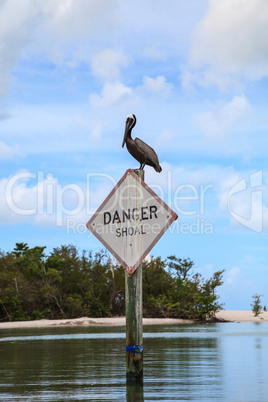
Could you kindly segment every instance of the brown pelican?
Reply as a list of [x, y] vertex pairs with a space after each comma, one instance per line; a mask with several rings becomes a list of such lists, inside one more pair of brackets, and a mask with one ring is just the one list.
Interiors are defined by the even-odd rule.
[[131, 136], [131, 132], [136, 123], [136, 118], [134, 114], [131, 114], [126, 117], [126, 123], [124, 137], [122, 145], [123, 148], [125, 143], [129, 152], [140, 164], [140, 169], [144, 169], [144, 165], [149, 165], [153, 167], [158, 173], [162, 171], [157, 155], [153, 149], [148, 145], [137, 137], [134, 141]]

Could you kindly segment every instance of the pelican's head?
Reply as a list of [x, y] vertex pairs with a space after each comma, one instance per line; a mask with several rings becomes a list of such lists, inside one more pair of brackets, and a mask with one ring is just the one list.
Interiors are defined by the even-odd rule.
[[124, 137], [122, 145], [123, 148], [129, 134], [130, 135], [131, 135], [131, 131], [135, 125], [136, 123], [136, 116], [134, 114], [130, 114], [126, 117], [125, 130]]

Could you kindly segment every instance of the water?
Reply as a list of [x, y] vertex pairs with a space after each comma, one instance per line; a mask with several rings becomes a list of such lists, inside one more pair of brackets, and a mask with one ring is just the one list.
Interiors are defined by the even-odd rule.
[[22, 401], [146, 401], [162, 400], [169, 401], [196, 401], [209, 400], [228, 401], [268, 401], [268, 323], [218, 323], [216, 324], [144, 327], [144, 383], [126, 387], [125, 370], [125, 329], [121, 327], [28, 329], [0, 330], [0, 402]]

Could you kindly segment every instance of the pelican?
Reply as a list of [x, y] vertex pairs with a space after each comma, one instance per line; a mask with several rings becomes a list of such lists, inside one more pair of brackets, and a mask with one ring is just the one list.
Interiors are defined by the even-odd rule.
[[140, 164], [140, 169], [144, 169], [144, 166], [147, 165], [152, 166], [157, 173], [162, 171], [157, 155], [153, 149], [148, 145], [144, 142], [138, 138], [132, 139], [131, 134], [132, 130], [136, 124], [136, 116], [133, 114], [131, 114], [126, 117], [126, 121], [124, 137], [122, 145], [123, 148], [125, 143], [127, 148], [129, 152]]

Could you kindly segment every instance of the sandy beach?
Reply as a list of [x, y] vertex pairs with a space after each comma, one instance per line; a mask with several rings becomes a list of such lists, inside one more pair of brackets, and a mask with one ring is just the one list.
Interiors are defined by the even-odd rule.
[[262, 312], [256, 317], [255, 317], [253, 312], [252, 311], [236, 310], [225, 310], [218, 312], [216, 315], [217, 318], [233, 322], [267, 322], [268, 320], [268, 312]]
[[[0, 323], [0, 329], [29, 328], [39, 328], [69, 326], [125, 326], [125, 317], [99, 318], [93, 318], [83, 317], [81, 318], [57, 320], [49, 320], [45, 319], [32, 321], [26, 321], [6, 322]], [[233, 322], [268, 322], [268, 312], [263, 312], [255, 318], [252, 311], [242, 311], [232, 310], [217, 312], [216, 317], [222, 320]], [[143, 325], [164, 325], [187, 324], [196, 322], [192, 320], [165, 318], [143, 318]]]
[[[97, 318], [93, 318], [84, 317], [80, 318], [72, 319], [52, 320], [42, 319], [43, 320], [11, 322], [0, 323], [0, 329], [27, 328], [37, 328], [69, 326], [125, 326], [126, 322], [125, 317]], [[143, 325], [167, 325], [178, 324], [193, 323], [193, 320], [188, 320], [165, 318], [143, 318]]]

